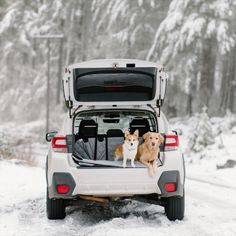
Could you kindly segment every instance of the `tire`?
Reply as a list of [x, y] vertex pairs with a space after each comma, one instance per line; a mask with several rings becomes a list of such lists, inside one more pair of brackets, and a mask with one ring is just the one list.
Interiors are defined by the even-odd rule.
[[47, 209], [47, 215], [48, 219], [53, 220], [60, 219], [64, 219], [66, 215], [65, 212], [65, 201], [62, 199], [49, 199], [48, 192], [47, 193], [47, 197], [46, 201]]
[[184, 218], [185, 204], [185, 197], [183, 194], [183, 197], [171, 197], [167, 198], [167, 201], [165, 207], [165, 212], [168, 219], [172, 221], [178, 220], [182, 220]]

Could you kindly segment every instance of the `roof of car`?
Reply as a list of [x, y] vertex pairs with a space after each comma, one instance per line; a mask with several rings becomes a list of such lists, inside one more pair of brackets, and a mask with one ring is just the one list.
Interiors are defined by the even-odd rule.
[[[126, 65], [129, 64], [135, 64], [135, 67], [152, 67], [163, 68], [163, 66], [161, 64], [147, 61], [142, 60], [130, 59], [99, 59], [95, 60], [85, 61], [67, 66], [72, 69], [75, 68], [101, 68], [118, 67], [116, 68], [128, 67], [130, 67]], [[132, 67], [131, 65], [129, 66]]]

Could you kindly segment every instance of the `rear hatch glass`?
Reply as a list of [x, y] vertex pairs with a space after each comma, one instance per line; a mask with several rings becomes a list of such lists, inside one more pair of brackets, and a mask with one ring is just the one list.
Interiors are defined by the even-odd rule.
[[149, 101], [154, 99], [155, 95], [156, 80], [155, 79], [156, 70], [153, 66], [153, 68], [139, 68], [127, 69], [129, 68], [118, 68], [114, 69], [108, 68], [84, 68], [74, 69], [74, 95], [76, 100], [82, 102], [105, 101]]

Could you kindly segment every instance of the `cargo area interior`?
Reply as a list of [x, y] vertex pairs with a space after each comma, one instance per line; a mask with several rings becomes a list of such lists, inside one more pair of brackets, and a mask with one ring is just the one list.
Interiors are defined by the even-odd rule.
[[156, 119], [152, 112], [147, 111], [125, 110], [118, 110], [110, 111], [103, 110], [101, 111], [81, 112], [75, 116], [74, 121], [73, 128], [74, 136], [73, 149], [73, 153], [76, 157], [80, 159], [91, 160], [101, 160], [114, 161], [114, 151], [118, 144], [122, 144], [124, 141], [124, 134], [125, 130], [129, 130], [132, 134], [137, 128], [139, 131], [139, 143], [143, 142], [142, 135], [149, 131], [158, 132], [158, 124]]

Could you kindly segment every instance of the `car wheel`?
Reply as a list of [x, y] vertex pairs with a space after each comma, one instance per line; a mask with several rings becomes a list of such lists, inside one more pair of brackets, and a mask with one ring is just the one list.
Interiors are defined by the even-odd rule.
[[166, 204], [165, 207], [165, 212], [168, 219], [172, 221], [177, 220], [182, 220], [184, 218], [185, 204], [185, 197], [183, 194], [183, 197], [171, 197], [167, 198]]
[[48, 190], [47, 192], [47, 197], [46, 201], [47, 209], [47, 215], [48, 219], [64, 219], [66, 215], [65, 212], [65, 201], [62, 199], [50, 199], [48, 195]]

